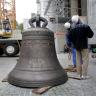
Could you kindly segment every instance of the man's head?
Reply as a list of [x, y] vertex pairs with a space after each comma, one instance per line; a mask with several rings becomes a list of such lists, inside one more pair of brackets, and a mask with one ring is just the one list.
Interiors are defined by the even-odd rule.
[[71, 19], [72, 23], [78, 23], [79, 21], [79, 16], [78, 15], [74, 15], [74, 17], [73, 15]]
[[71, 25], [69, 22], [66, 22], [64, 25], [65, 28], [68, 29], [72, 26]]

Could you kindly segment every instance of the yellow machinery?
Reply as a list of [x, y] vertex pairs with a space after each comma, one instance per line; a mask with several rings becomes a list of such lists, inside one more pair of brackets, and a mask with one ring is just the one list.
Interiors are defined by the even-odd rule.
[[12, 33], [12, 31], [16, 29], [16, 15], [15, 4], [15, 0], [0, 0], [0, 37], [11, 37]]
[[6, 56], [14, 56], [18, 54], [20, 49], [20, 45], [22, 40], [22, 35], [20, 30], [16, 30], [16, 15], [15, 4], [15, 0], [0, 0], [0, 55], [1, 57], [4, 53]]

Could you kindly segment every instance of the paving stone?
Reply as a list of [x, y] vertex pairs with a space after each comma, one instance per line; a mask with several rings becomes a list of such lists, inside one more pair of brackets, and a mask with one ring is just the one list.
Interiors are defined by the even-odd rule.
[[[64, 84], [51, 88], [50, 90], [45, 93], [41, 95], [34, 94], [32, 93], [32, 89], [21, 88], [11, 85], [6, 82], [0, 82], [0, 96], [96, 96], [96, 79], [95, 77], [96, 75], [91, 73], [92, 72], [92, 68], [94, 68], [95, 64], [96, 63], [89, 62], [93, 64], [89, 65], [89, 70], [91, 67], [91, 71], [89, 71], [90, 78], [85, 80], [82, 80], [70, 79]], [[0, 69], [0, 73], [1, 74], [3, 75], [0, 75], [1, 78], [0, 80], [4, 78], [4, 76], [8, 74], [10, 70], [13, 70], [11, 69], [15, 66], [12, 65], [15, 65], [17, 57], [16, 58], [0, 58], [0, 65], [1, 63], [0, 67], [1, 71]], [[69, 55], [67, 54], [60, 54], [56, 55], [58, 56], [60, 63], [64, 68], [71, 64], [71, 61], [69, 61], [67, 56]], [[73, 76], [77, 75], [75, 74], [77, 73], [68, 73], [68, 75]], [[7, 63], [9, 62], [5, 62], [3, 62], [7, 59], [9, 60], [7, 61], [10, 61], [11, 64], [9, 64], [9, 67]], [[4, 65], [1, 64], [5, 63], [4, 64]], [[93, 71], [96, 72], [96, 70]], [[12, 61], [10, 60], [12, 59]]]

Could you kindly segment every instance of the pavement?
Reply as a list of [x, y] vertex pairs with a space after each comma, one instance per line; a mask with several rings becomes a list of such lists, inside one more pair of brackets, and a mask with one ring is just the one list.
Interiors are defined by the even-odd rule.
[[[66, 83], [52, 88], [40, 96], [96, 96], [96, 60], [91, 58], [90, 58], [88, 70], [88, 76], [89, 74], [90, 78], [85, 80], [80, 80], [69, 78], [67, 82]], [[39, 96], [41, 95], [37, 95], [33, 93], [32, 94], [32, 89], [21, 88], [11, 85], [6, 82], [2, 82], [2, 81], [14, 67], [16, 64], [18, 57], [6, 57], [2, 56], [4, 57], [0, 57], [0, 96]], [[71, 60], [68, 59], [68, 54], [60, 53], [62, 54], [57, 54], [58, 60], [59, 58], [60, 64], [65, 68], [69, 66], [67, 65], [72, 65], [71, 62], [72, 64]], [[69, 72], [68, 75], [70, 76], [74, 76], [77, 74], [75, 73]]]

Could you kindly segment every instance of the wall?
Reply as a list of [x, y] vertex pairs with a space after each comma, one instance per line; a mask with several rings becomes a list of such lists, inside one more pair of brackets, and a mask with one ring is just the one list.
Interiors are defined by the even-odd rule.
[[81, 2], [82, 14], [83, 16], [87, 16], [87, 0], [81, 0]]
[[88, 4], [87, 8], [88, 18], [88, 23], [92, 29], [94, 33], [94, 35], [92, 39], [89, 39], [89, 44], [96, 44], [96, 10], [95, 12], [96, 6], [96, 0], [87, 0], [87, 6]]

